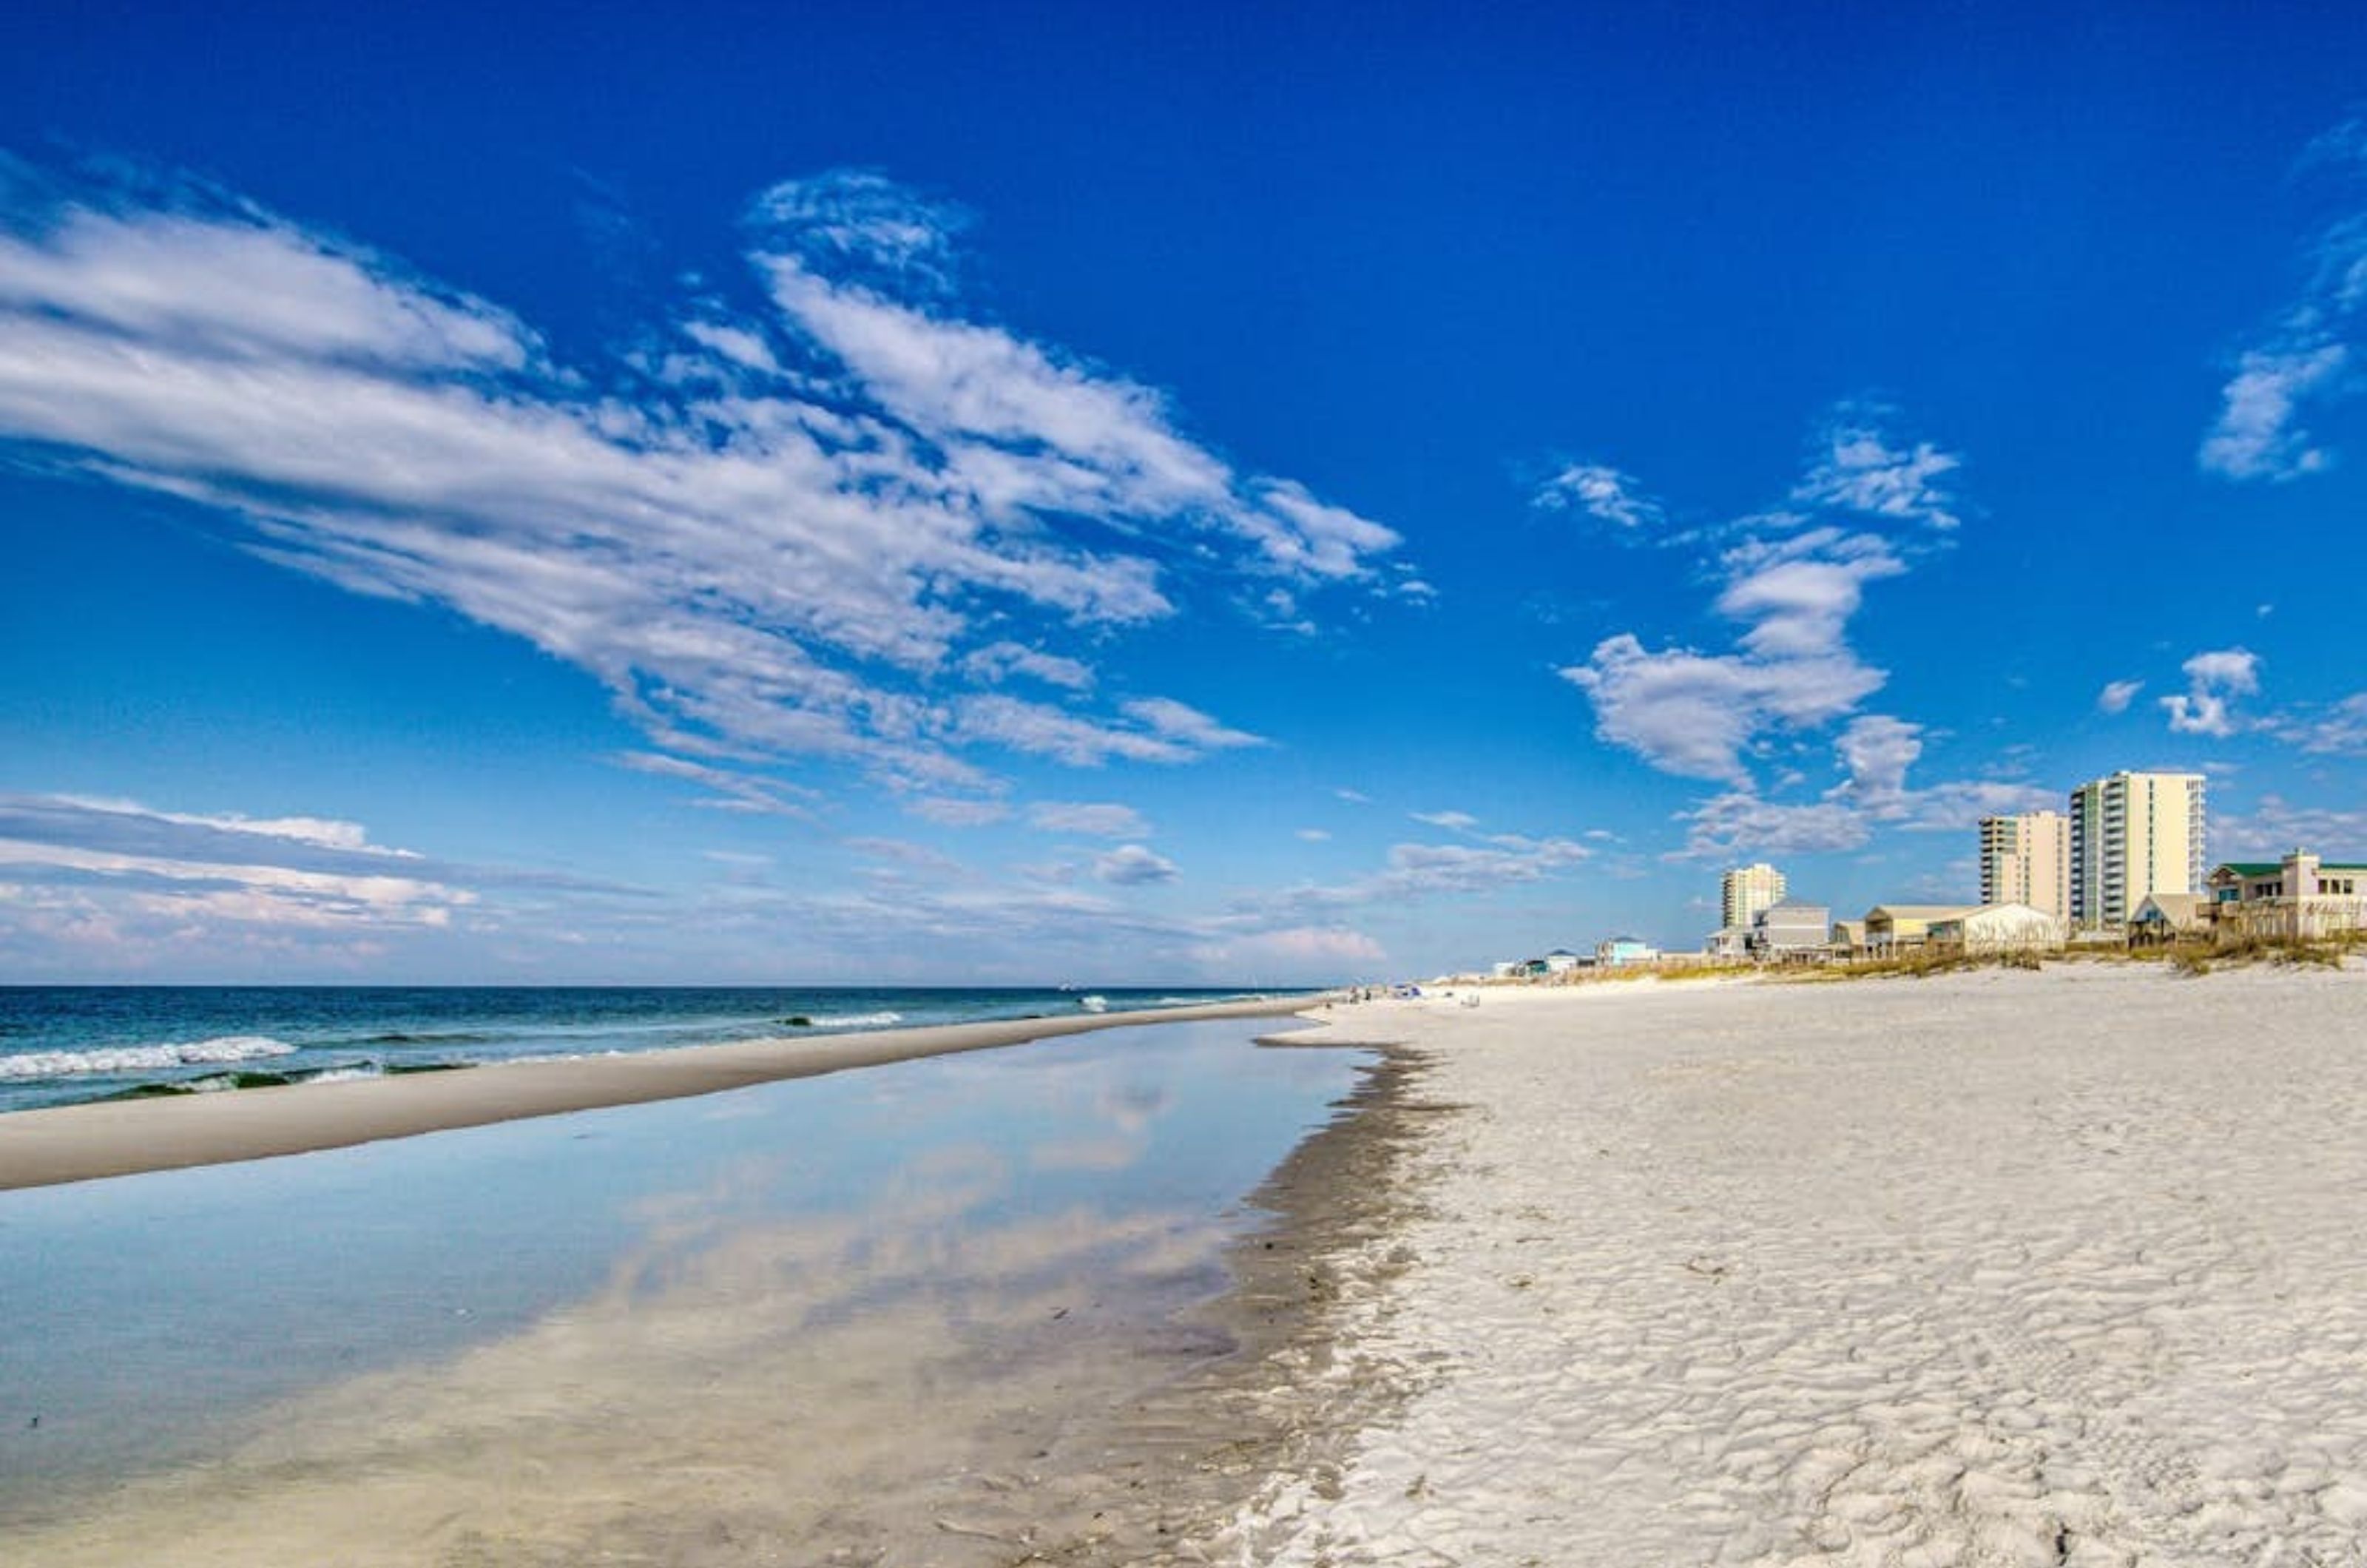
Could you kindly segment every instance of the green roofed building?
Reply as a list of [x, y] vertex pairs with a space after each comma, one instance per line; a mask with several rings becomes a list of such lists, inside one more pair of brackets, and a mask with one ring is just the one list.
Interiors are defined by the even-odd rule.
[[2213, 870], [2205, 883], [2219, 931], [2249, 935], [2302, 938], [2367, 929], [2367, 863], [2328, 862], [2297, 848], [2279, 862], [2223, 863]]

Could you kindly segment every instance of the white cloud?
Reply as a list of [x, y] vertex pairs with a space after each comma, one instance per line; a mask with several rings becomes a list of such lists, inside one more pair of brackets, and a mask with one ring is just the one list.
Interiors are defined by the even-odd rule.
[[1479, 819], [1464, 812], [1449, 810], [1432, 813], [1414, 812], [1410, 814], [1410, 819], [1452, 831], [1467, 833], [1477, 829]]
[[1322, 829], [1308, 828], [1297, 830], [1296, 836], [1303, 841], [1317, 843], [1329, 841], [1333, 836], [1330, 831]]
[[1336, 885], [1303, 885], [1244, 902], [1244, 913], [1280, 911], [1288, 914], [1372, 905], [1392, 907], [1421, 898], [1482, 894], [1507, 886], [1534, 883], [1577, 869], [1593, 857], [1591, 849], [1562, 838], [1534, 839], [1502, 834], [1479, 844], [1397, 844], [1388, 849], [1386, 868], [1349, 882]]
[[2245, 351], [2224, 389], [2222, 412], [2199, 448], [2201, 467], [2232, 479], [2266, 479], [2282, 482], [2323, 471], [2332, 465], [2331, 454], [2297, 423], [2297, 413], [2305, 401], [2335, 386], [2348, 366], [2349, 353], [2343, 344], [2320, 343], [2300, 346]]
[[1961, 466], [1961, 459], [1927, 441], [1895, 446], [1882, 427], [1883, 411], [1847, 405], [1835, 415], [1823, 433], [1818, 458], [1792, 492], [1791, 501], [1809, 508], [1836, 510], [1952, 531], [1960, 524], [1954, 497], [1938, 482]]
[[1625, 531], [1657, 526], [1665, 521], [1665, 511], [1644, 491], [1633, 477], [1607, 465], [1569, 464], [1538, 488], [1531, 503], [1544, 510], [1578, 510]]
[[2328, 715], [2309, 727], [2301, 740], [2305, 750], [2316, 753], [2367, 754], [2367, 693], [2355, 694], [2336, 704]]
[[961, 875], [965, 869], [957, 861], [936, 849], [907, 840], [878, 836], [863, 836], [844, 840], [845, 847], [867, 857], [937, 876]]
[[1178, 867], [1172, 862], [1138, 843], [1127, 843], [1097, 856], [1093, 865], [1094, 875], [1103, 882], [1119, 886], [1135, 886], [1172, 881], [1178, 876]]
[[1882, 684], [1886, 676], [1844, 650], [1823, 658], [1767, 661], [1737, 655], [1704, 655], [1688, 649], [1649, 652], [1634, 635], [1622, 633], [1599, 643], [1586, 663], [1559, 672], [1589, 694], [1596, 712], [1598, 737], [1638, 754], [1662, 771], [1684, 776], [1742, 783], [1750, 776], [1740, 758], [1746, 745], [1769, 727], [1804, 728], [1840, 718]]
[[[1083, 660], [1039, 644], [1174, 615], [1170, 563], [1190, 560], [1192, 580], [1253, 580], [1301, 590], [1368, 578], [1397, 536], [1285, 479], [1242, 474], [1182, 434], [1160, 395], [1005, 330], [953, 314], [951, 218], [879, 178], [855, 175], [777, 187], [759, 201], [752, 262], [771, 288], [771, 310], [737, 320], [706, 299], [688, 310], [675, 347], [618, 377], [555, 363], [547, 344], [502, 310], [217, 194], [183, 192], [168, 204], [87, 187], [62, 193], [0, 174], [0, 440], [58, 468], [186, 499], [224, 516], [255, 554], [361, 593], [445, 605], [588, 671], [668, 757], [759, 768], [785, 757], [832, 759], [893, 782], [976, 789], [989, 781], [955, 750], [1041, 734], [1043, 727], [966, 710], [957, 679], [981, 687], [1023, 675], [1075, 700], [1094, 683]], [[1044, 755], [1177, 761], [1244, 740], [1212, 719], [1186, 733], [1147, 697], [1130, 724], [1058, 709], [1111, 741], [1033, 748]], [[738, 809], [780, 809], [779, 798], [720, 777], [704, 780]]]
[[[2310, 274], [2295, 301], [2239, 355], [2223, 389], [2220, 412], [2198, 447], [2198, 463], [2203, 469], [2235, 480], [2284, 482], [2325, 471], [2335, 464], [2335, 454], [2302, 423], [2308, 410], [2349, 397], [2360, 385], [2353, 360], [2362, 307], [2367, 307], [2367, 218], [2354, 209], [2319, 232], [2306, 254]], [[2361, 166], [2360, 122], [2354, 119], [2316, 139], [2301, 159], [2301, 173], [2332, 169], [2346, 173]]]
[[1827, 423], [1809, 469], [1792, 490], [1784, 507], [1741, 519], [1725, 536], [1735, 540], [1718, 558], [1717, 612], [1743, 626], [1731, 653], [1677, 647], [1653, 651], [1632, 631], [1603, 639], [1584, 663], [1559, 671], [1592, 701], [1598, 739], [1630, 750], [1666, 773], [1721, 782], [1744, 794], [1758, 794], [1745, 758], [1769, 732], [1807, 730], [1845, 717], [1886, 682], [1886, 672], [1862, 660], [1849, 641], [1849, 626], [1863, 604], [1865, 584], [1905, 573], [1912, 552], [1931, 548], [1958, 525], [1957, 502], [1940, 483], [1961, 461], [1928, 442], [1897, 442], [1883, 431], [1881, 412], [1847, 404]]
[[1740, 641], [1748, 652], [1767, 660], [1829, 658], [1843, 649], [1848, 623], [1862, 606], [1864, 582], [1897, 575], [1908, 570], [1885, 541], [1872, 536], [1823, 528], [1790, 538], [1750, 542], [1729, 552], [1725, 560], [1730, 582], [1716, 603], [1721, 614], [1754, 625]]
[[2224, 738], [2236, 734], [2239, 723], [2231, 713], [2230, 699], [2258, 693], [2259, 656], [2240, 649], [2201, 652], [2187, 660], [2181, 667], [2191, 682], [2189, 692], [2158, 699], [2173, 732]]
[[969, 654], [962, 661], [963, 671], [980, 683], [994, 684], [1014, 674], [1072, 691], [1090, 691], [1095, 683], [1094, 671], [1082, 661], [1005, 641], [991, 644]]
[[1004, 819], [1009, 814], [1009, 808], [1000, 801], [991, 799], [923, 795], [906, 799], [901, 807], [907, 814], [939, 825], [962, 828], [986, 826]]
[[1122, 707], [1134, 725], [1098, 721], [1063, 709], [997, 694], [962, 698], [951, 714], [952, 733], [968, 741], [989, 741], [1016, 751], [1047, 757], [1074, 766], [1100, 766], [1113, 760], [1163, 763], [1185, 762], [1213, 750], [1262, 743], [1255, 738], [1228, 729], [1185, 705], [1157, 700], [1129, 702]]
[[1150, 826], [1135, 808], [1122, 804], [1040, 802], [1030, 809], [1030, 824], [1040, 830], [1115, 838], [1145, 837], [1151, 833]]
[[1389, 961], [1387, 950], [1379, 941], [1361, 931], [1336, 926], [1307, 926], [1231, 937], [1203, 945], [1195, 953], [1203, 963], [1214, 969], [1256, 973], [1260, 966], [1278, 962], [1302, 965], [1342, 965], [1355, 973], [1370, 973]]
[[161, 919], [188, 928], [263, 927], [303, 931], [441, 929], [480, 898], [478, 890], [456, 884], [452, 871], [411, 853], [369, 844], [360, 825], [321, 818], [257, 818], [157, 811], [130, 801], [97, 801], [64, 795], [0, 796], [0, 866], [16, 881], [70, 890], [64, 900], [91, 916], [117, 920]]
[[2122, 680], [2106, 683], [2096, 699], [2096, 707], [2106, 715], [2118, 715], [2125, 712], [2135, 698], [2143, 689], [2146, 682], [2140, 680]]
[[804, 807], [782, 797], [787, 794], [810, 795], [766, 777], [659, 753], [627, 751], [614, 760], [624, 768], [657, 776], [675, 778], [698, 784], [711, 793], [697, 804], [716, 809], [742, 813], [805, 818], [810, 815]]
[[1869, 713], [1853, 719], [1835, 740], [1835, 757], [1843, 779], [1814, 801], [1789, 802], [1767, 798], [1750, 786], [1728, 790], [1677, 815], [1687, 827], [1687, 842], [1674, 858], [1703, 861], [1752, 854], [1831, 852], [1860, 848], [1878, 826], [1932, 832], [1971, 829], [1985, 816], [2037, 809], [2060, 804], [2056, 794], [2024, 783], [2003, 780], [1955, 780], [1920, 787], [1910, 785], [1908, 774], [1924, 753], [1924, 727], [1892, 716]]
[[2210, 852], [2214, 859], [2274, 859], [2299, 846], [2329, 859], [2350, 860], [2367, 859], [2367, 809], [2299, 807], [2274, 794], [2264, 795], [2251, 814], [2214, 813], [2210, 825]]
[[1209, 716], [1181, 702], [1167, 698], [1150, 698], [1127, 701], [1120, 705], [1124, 714], [1147, 727], [1152, 733], [1196, 751], [1260, 747], [1269, 744], [1263, 738], [1223, 726]]
[[1676, 818], [1687, 826], [1687, 840], [1680, 858], [1702, 860], [1732, 860], [1750, 854], [1792, 854], [1841, 851], [1861, 847], [1870, 838], [1871, 818], [1849, 805], [1829, 800], [1797, 804], [1771, 803], [1749, 790], [1734, 790], [1705, 799]]
[[1859, 809], [1877, 818], [1899, 814], [1907, 800], [1906, 774], [1923, 751], [1922, 727], [1890, 716], [1866, 714], [1852, 721], [1836, 742], [1836, 751], [1848, 777], [1837, 794]]

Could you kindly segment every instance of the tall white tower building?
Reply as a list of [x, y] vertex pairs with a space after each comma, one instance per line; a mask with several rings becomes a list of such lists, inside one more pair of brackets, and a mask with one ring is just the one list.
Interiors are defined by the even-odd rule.
[[2101, 928], [2124, 924], [2149, 893], [2193, 893], [2201, 888], [2205, 864], [2205, 780], [2202, 774], [2123, 772], [2080, 785], [2070, 793], [2071, 914], [2075, 925]]
[[1762, 863], [1727, 871], [1722, 879], [1722, 923], [1725, 927], [1748, 929], [1759, 912], [1784, 901], [1786, 890], [1786, 878], [1772, 866]]
[[2071, 917], [2071, 819], [2053, 810], [1985, 818], [1980, 821], [1980, 892], [1983, 904], [2021, 903], [2067, 920]]

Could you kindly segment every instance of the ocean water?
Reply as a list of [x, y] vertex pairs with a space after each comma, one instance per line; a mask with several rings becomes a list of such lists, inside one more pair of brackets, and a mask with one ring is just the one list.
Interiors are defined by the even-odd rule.
[[965, 988], [804, 987], [0, 987], [0, 1111], [138, 1095], [207, 1092], [545, 1057], [583, 1056], [765, 1038], [794, 1039], [855, 1031], [1172, 1007], [1274, 994], [1214, 988]]
[[[337, 1562], [335, 1543], [304, 1538], [307, 1489], [334, 1475], [345, 1514], [392, 1540], [451, 1527], [594, 1546], [629, 1523], [601, 1512], [627, 1498], [635, 1516], [694, 1521], [713, 1504], [697, 1477], [762, 1462], [768, 1496], [828, 1496], [831, 1529], [885, 1530], [900, 1517], [941, 1546], [931, 1509], [961, 1468], [1001, 1445], [1017, 1465], [1077, 1410], [1115, 1408], [1129, 1378], [1171, 1377], [1183, 1356], [1222, 1352], [1170, 1326], [1174, 1311], [1225, 1287], [1221, 1247], [1260, 1218], [1242, 1200], [1353, 1084], [1359, 1052], [1255, 1046], [1273, 1021], [1232, 1020], [1129, 1028], [668, 1101], [521, 1121], [287, 1157], [0, 1193], [0, 1560], [68, 1563], [154, 1561], [137, 1542], [175, 1542], [178, 1561]], [[869, 1433], [897, 1434], [854, 1486], [832, 1468]], [[523, 1455], [549, 1467], [525, 1490], [496, 1483]], [[814, 1524], [812, 1562], [839, 1542]]]

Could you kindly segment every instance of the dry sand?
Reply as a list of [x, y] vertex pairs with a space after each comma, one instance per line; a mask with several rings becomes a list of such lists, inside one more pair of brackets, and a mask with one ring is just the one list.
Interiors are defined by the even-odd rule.
[[0, 1115], [0, 1190], [291, 1154], [524, 1118], [693, 1096], [762, 1083], [1149, 1022], [1287, 1015], [1310, 1005], [1303, 997], [1183, 1008], [744, 1042], [638, 1054], [495, 1065], [457, 1071], [37, 1110]]
[[1178, 1558], [1263, 1564], [2362, 1564], [2367, 1552], [2367, 974], [2261, 969], [2181, 979], [2150, 967], [2075, 965], [1852, 984], [1608, 985], [1357, 1008], [1342, 1029], [1408, 1043], [1418, 1064], [1406, 1103], [1430, 1111], [1397, 1173], [1410, 1201], [1396, 1224], [1329, 1253], [1322, 1331], [1270, 1353], [1256, 1376], [1264, 1424], [1291, 1434], [1231, 1517], [1198, 1531]]

